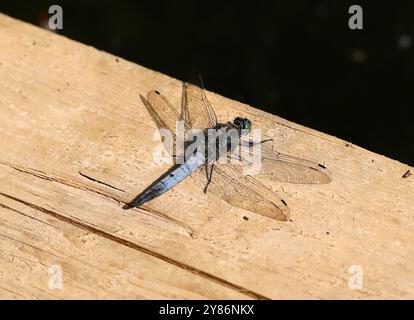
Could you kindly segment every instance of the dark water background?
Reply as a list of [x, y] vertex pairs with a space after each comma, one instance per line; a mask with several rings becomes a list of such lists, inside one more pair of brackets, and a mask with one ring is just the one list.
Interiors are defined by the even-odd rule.
[[[48, 7], [53, 4], [62, 5], [64, 14], [64, 29], [58, 33], [183, 80], [187, 79], [189, 72], [195, 70], [201, 73], [208, 89], [312, 128], [334, 135], [408, 164], [414, 165], [413, 97], [414, 73], [414, 1], [353, 1], [252, 1], [104, 1], [89, 0], [79, 1], [18, 1], [1, 0], [0, 11], [17, 18], [40, 25], [48, 19]], [[351, 4], [359, 4], [364, 10], [363, 30], [350, 30], [348, 26], [348, 9]]]

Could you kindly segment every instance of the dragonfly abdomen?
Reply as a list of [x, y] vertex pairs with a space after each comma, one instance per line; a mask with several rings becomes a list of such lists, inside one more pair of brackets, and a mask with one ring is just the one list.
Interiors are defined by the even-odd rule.
[[161, 195], [167, 191], [171, 189], [190, 175], [193, 171], [197, 170], [200, 166], [204, 164], [205, 160], [204, 156], [198, 155], [194, 155], [186, 160], [184, 163], [175, 165], [169, 170], [155, 181], [141, 193], [136, 197], [129, 203], [124, 205], [123, 209], [128, 209], [133, 207], [137, 207]]

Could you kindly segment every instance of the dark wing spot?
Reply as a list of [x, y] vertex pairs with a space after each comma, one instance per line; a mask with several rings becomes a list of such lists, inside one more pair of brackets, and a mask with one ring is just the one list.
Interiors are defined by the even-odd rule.
[[402, 177], [403, 178], [407, 178], [411, 176], [412, 174], [410, 170], [407, 170]]
[[282, 199], [281, 198], [281, 202], [285, 205], [287, 206], [287, 203]]
[[155, 93], [159, 95], [161, 93], [159, 91], [155, 90]]
[[326, 169], [326, 167], [324, 165], [320, 164], [318, 164], [318, 166], [324, 169]]

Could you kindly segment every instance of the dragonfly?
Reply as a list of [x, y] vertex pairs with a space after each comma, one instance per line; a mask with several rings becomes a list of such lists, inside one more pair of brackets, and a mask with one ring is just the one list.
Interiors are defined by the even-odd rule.
[[[331, 182], [331, 175], [328, 169], [324, 165], [308, 160], [278, 152], [267, 144], [273, 140], [252, 141], [248, 136], [252, 128], [252, 123], [248, 118], [239, 117], [227, 122], [218, 122], [216, 114], [205, 93], [204, 87], [201, 78], [196, 82], [182, 82], [181, 108], [180, 112], [171, 104], [165, 96], [158, 91], [154, 90], [149, 91], [146, 97], [139, 95], [145, 107], [159, 130], [166, 130], [172, 138], [173, 147], [165, 145], [174, 160], [172, 167], [146, 188], [131, 201], [123, 206], [123, 210], [138, 207], [160, 196], [177, 185], [189, 176], [205, 193], [210, 192], [235, 207], [247, 210], [272, 219], [284, 221], [289, 219], [290, 211], [286, 201], [259, 180], [270, 180], [276, 182], [284, 182], [298, 184], [323, 184]], [[175, 132], [177, 121], [182, 121], [185, 136], [195, 132], [204, 138], [202, 151], [187, 152], [188, 144], [184, 143], [184, 155], [176, 153], [179, 138]], [[253, 176], [245, 173], [244, 168], [249, 161], [240, 156], [234, 156], [235, 145], [249, 152], [260, 145], [260, 158], [261, 162], [260, 171]], [[230, 131], [239, 141], [231, 144], [227, 135]], [[236, 161], [218, 161], [224, 159], [231, 159]]]

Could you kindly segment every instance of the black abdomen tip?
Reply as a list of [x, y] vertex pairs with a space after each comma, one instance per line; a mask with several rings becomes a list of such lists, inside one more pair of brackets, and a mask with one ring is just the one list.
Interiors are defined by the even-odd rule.
[[126, 204], [121, 208], [125, 210], [132, 208], [134, 206], [129, 203], [128, 203]]

